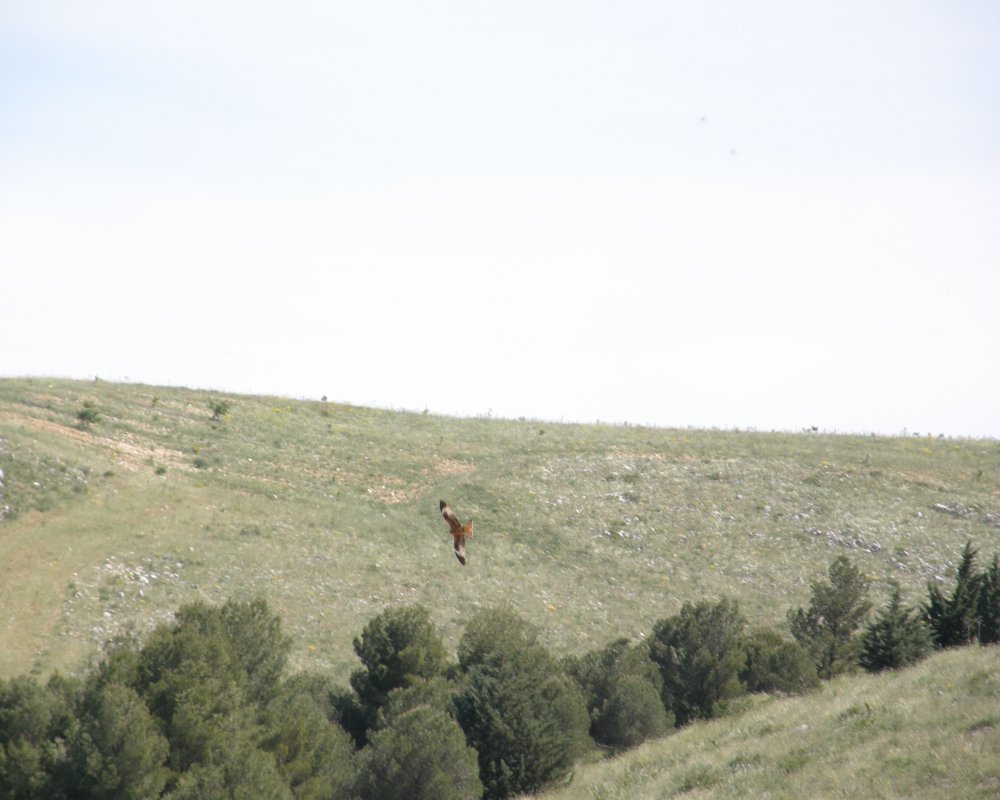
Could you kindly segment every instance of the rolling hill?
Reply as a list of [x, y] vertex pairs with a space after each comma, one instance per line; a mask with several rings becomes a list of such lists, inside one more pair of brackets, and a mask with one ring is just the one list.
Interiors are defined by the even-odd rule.
[[[507, 603], [542, 629], [543, 640], [557, 653], [581, 652], [621, 635], [640, 638], [685, 601], [732, 596], [752, 622], [782, 627], [787, 609], [807, 603], [810, 587], [837, 555], [847, 553], [873, 580], [878, 605], [884, 581], [899, 580], [910, 602], [922, 601], [927, 581], [945, 581], [969, 538], [988, 551], [1000, 540], [1000, 442], [983, 440], [657, 429], [625, 426], [555, 424], [530, 420], [458, 419], [315, 402], [138, 385], [41, 379], [4, 379], [0, 381], [0, 509], [0, 676], [77, 669], [94, 657], [103, 641], [125, 631], [146, 631], [186, 601], [265, 596], [294, 637], [293, 667], [319, 669], [343, 680], [356, 663], [350, 644], [367, 620], [392, 603], [422, 603], [453, 647], [469, 609]], [[476, 519], [467, 568], [457, 564], [437, 504], [443, 497], [463, 520]]]

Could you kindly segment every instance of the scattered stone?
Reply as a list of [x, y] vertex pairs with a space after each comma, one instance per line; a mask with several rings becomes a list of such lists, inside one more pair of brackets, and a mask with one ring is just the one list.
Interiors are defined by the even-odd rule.
[[953, 516], [958, 517], [967, 517], [976, 513], [976, 509], [963, 506], [957, 503], [952, 506], [947, 505], [943, 503], [935, 503], [932, 507], [933, 510]]

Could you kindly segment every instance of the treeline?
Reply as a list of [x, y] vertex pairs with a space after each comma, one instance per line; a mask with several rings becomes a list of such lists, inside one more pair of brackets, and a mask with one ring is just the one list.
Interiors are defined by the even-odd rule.
[[868, 581], [845, 556], [834, 560], [825, 579], [813, 582], [810, 605], [788, 613], [790, 639], [772, 629], [751, 628], [735, 601], [687, 603], [677, 615], [661, 619], [642, 643], [621, 639], [583, 655], [556, 659], [540, 640], [536, 629], [510, 609], [490, 608], [471, 615], [452, 659], [425, 607], [392, 607], [370, 620], [353, 644], [361, 665], [345, 688], [316, 673], [285, 674], [291, 642], [265, 601], [187, 604], [143, 641], [119, 641], [82, 677], [53, 676], [44, 685], [29, 676], [0, 681], [0, 798], [224, 800], [344, 800], [504, 798], [568, 779], [576, 761], [600, 748], [617, 752], [697, 719], [719, 716], [738, 696], [754, 692], [801, 693], [819, 686], [819, 680], [854, 670], [899, 668], [919, 660], [933, 648], [1000, 640], [1000, 569], [996, 555], [987, 570], [977, 569], [971, 543], [964, 549], [950, 594], [930, 584], [927, 602], [919, 609], [904, 605], [897, 585], [871, 622]]

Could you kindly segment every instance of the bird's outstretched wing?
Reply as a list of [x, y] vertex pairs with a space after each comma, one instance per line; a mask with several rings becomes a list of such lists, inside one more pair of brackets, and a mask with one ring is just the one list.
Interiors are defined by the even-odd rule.
[[452, 512], [445, 501], [441, 499], [439, 505], [442, 515], [447, 522], [453, 535], [456, 533], [460, 533], [462, 529], [462, 525]]
[[465, 545], [467, 537], [471, 538], [473, 535], [473, 523], [471, 520], [463, 526], [452, 512], [445, 501], [441, 500], [439, 506], [442, 515], [448, 524], [453, 540], [456, 557], [463, 566], [466, 564], [466, 556]]

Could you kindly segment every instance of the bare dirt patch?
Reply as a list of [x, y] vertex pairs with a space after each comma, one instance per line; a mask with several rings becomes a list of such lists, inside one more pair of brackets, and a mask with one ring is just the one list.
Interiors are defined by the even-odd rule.
[[388, 505], [392, 505], [413, 499], [421, 492], [422, 488], [419, 484], [409, 484], [390, 476], [382, 476], [376, 483], [368, 487], [368, 494]]
[[149, 466], [150, 462], [191, 472], [193, 467], [185, 462], [183, 454], [179, 451], [148, 443], [144, 444], [137, 441], [130, 434], [121, 439], [102, 436], [90, 431], [35, 417], [7, 412], [0, 412], [0, 419], [5, 423], [32, 430], [44, 431], [76, 442], [84, 446], [100, 448], [118, 465], [133, 471]]
[[[468, 463], [450, 459], [443, 459], [434, 467], [434, 471], [438, 474], [442, 475], [465, 474], [474, 472], [476, 468], [474, 465]], [[423, 470], [425, 475], [428, 470]]]

